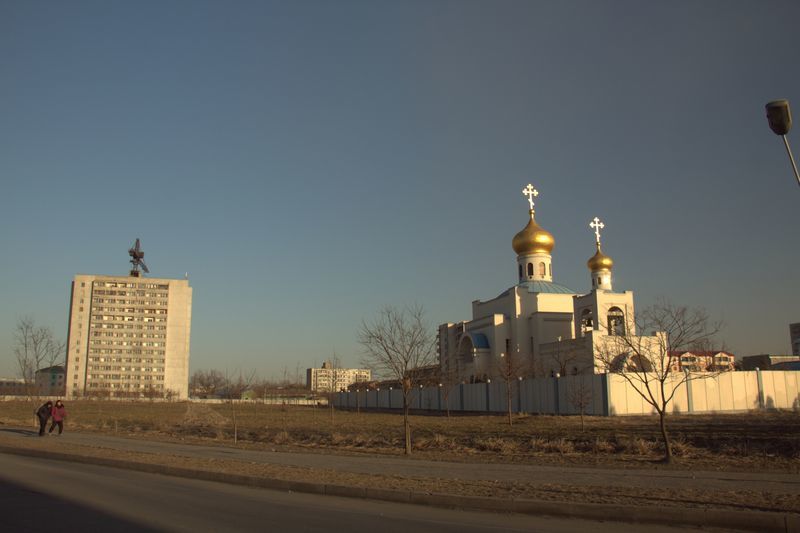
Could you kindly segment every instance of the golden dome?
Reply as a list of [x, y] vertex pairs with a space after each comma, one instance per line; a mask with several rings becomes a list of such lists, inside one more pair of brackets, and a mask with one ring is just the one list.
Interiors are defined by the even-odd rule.
[[534, 211], [530, 209], [530, 220], [525, 228], [514, 236], [512, 246], [515, 252], [519, 255], [524, 255], [538, 253], [542, 253], [551, 254], [555, 244], [552, 234], [540, 227], [536, 222], [534, 216]]
[[611, 271], [613, 267], [613, 260], [608, 256], [602, 253], [599, 243], [597, 246], [597, 253], [587, 261], [587, 266], [591, 272], [602, 271]]

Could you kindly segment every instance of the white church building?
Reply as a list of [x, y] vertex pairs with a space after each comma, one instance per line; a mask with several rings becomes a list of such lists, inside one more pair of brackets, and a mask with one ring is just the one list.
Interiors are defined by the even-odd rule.
[[[615, 345], [609, 337], [623, 335], [636, 336], [633, 291], [614, 291], [612, 278], [613, 260], [601, 251], [600, 231], [605, 226], [596, 216], [588, 226], [594, 230], [596, 253], [586, 262], [591, 275], [591, 290], [586, 293], [578, 293], [554, 281], [552, 258], [555, 241], [551, 233], [539, 226], [535, 218], [534, 199], [539, 193], [529, 184], [523, 191], [529, 202], [529, 220], [526, 226], [513, 237], [512, 246], [517, 255], [518, 282], [492, 300], [472, 302], [472, 320], [440, 325], [438, 329], [438, 352], [442, 373], [461, 383], [488, 381], [511, 372], [519, 378], [606, 372], [599, 356], [601, 351]], [[659, 337], [637, 337], [637, 342], [658, 342]]]

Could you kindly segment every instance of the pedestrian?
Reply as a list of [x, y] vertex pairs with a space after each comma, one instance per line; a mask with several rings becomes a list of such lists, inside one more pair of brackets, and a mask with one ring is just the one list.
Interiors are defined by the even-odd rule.
[[52, 423], [48, 433], [52, 433], [53, 429], [58, 425], [58, 435], [62, 434], [63, 430], [63, 422], [67, 415], [67, 413], [63, 403], [61, 400], [57, 400], [51, 411], [52, 419]]
[[46, 425], [52, 413], [53, 405], [52, 401], [48, 401], [41, 406], [38, 410], [34, 412], [38, 419], [40, 428], [39, 431], [39, 436], [44, 436], [45, 430]]

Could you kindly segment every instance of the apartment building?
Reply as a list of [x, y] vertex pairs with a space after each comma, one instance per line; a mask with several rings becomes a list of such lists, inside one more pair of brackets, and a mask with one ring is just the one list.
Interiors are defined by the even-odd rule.
[[367, 369], [350, 369], [338, 368], [329, 361], [323, 363], [322, 368], [311, 368], [307, 369], [307, 388], [315, 392], [333, 392], [345, 390], [353, 383], [370, 381], [371, 377], [371, 371]]
[[126, 276], [76, 275], [72, 283], [68, 335], [68, 344], [66, 370], [66, 393], [68, 398], [86, 396], [128, 398], [168, 396], [181, 399], [188, 398], [192, 290], [187, 280], [163, 279]]

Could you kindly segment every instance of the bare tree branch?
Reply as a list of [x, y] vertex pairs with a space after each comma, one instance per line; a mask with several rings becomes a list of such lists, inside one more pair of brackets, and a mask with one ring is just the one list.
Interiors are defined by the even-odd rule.
[[363, 320], [358, 333], [358, 339], [364, 350], [363, 365], [373, 369], [378, 376], [397, 380], [401, 385], [403, 400], [405, 451], [407, 455], [411, 455], [411, 435], [409, 419], [409, 413], [412, 391], [416, 390], [420, 377], [414, 370], [432, 363], [435, 351], [435, 335], [424, 319], [424, 310], [420, 305], [400, 309], [390, 306], [384, 307], [372, 321]]
[[[704, 309], [673, 305], [665, 300], [661, 300], [641, 313], [635, 323], [629, 321], [621, 335], [610, 331], [602, 339], [597, 356], [607, 372], [620, 376], [658, 413], [665, 452], [664, 462], [672, 461], [672, 450], [666, 426], [668, 407], [678, 389], [695, 379], [703, 379], [714, 376], [715, 372], [695, 373], [676, 371], [673, 362], [673, 354], [697, 346], [711, 347], [721, 328], [721, 322], [713, 322]], [[632, 331], [653, 332], [653, 335], [632, 335]]]

